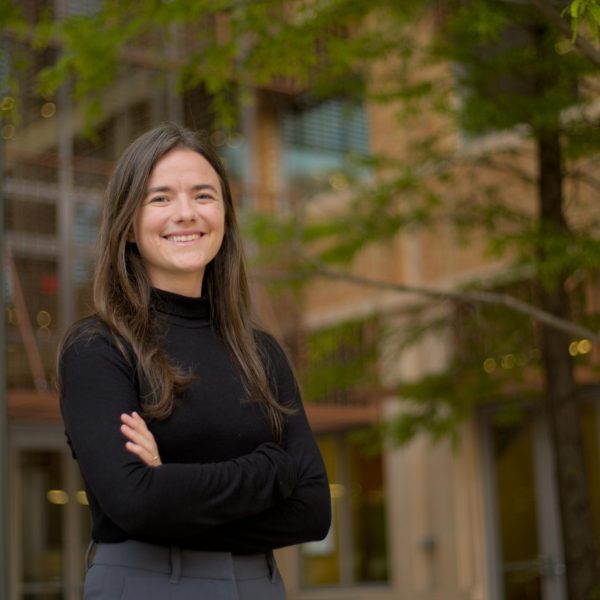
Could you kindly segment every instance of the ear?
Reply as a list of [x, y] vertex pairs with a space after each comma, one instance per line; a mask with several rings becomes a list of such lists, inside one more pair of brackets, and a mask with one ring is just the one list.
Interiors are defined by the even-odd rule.
[[136, 242], [135, 236], [134, 232], [133, 227], [130, 227], [126, 237], [126, 240], [127, 242], [135, 244]]

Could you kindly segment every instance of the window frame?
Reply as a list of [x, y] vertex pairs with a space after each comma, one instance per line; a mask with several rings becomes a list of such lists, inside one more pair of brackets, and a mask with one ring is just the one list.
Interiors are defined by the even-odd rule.
[[332, 492], [332, 526], [335, 538], [334, 542], [337, 555], [337, 567], [339, 575], [339, 581], [335, 583], [310, 583], [306, 581], [303, 550], [315, 543], [301, 544], [298, 548], [297, 559], [299, 592], [309, 592], [321, 589], [332, 589], [339, 590], [347, 588], [357, 589], [388, 589], [393, 587], [393, 582], [391, 548], [391, 540], [389, 534], [389, 512], [387, 508], [385, 461], [385, 453], [381, 452], [378, 456], [381, 465], [382, 489], [384, 497], [385, 525], [384, 529], [385, 537], [385, 553], [387, 564], [387, 579], [378, 581], [356, 581], [354, 571], [355, 558], [354, 539], [354, 525], [352, 515], [352, 506], [350, 494], [346, 493], [340, 495], [336, 494], [336, 484], [348, 491], [352, 487], [351, 461], [348, 447], [352, 443], [348, 438], [358, 430], [347, 430], [339, 432], [330, 432], [317, 435], [317, 441], [330, 441], [334, 444], [335, 450], [334, 454], [336, 477], [336, 481], [330, 480], [330, 488]]

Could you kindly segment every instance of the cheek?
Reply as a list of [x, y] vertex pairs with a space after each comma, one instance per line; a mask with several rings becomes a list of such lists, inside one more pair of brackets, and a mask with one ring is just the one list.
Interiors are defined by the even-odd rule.
[[222, 236], [226, 228], [225, 217], [225, 213], [223, 209], [220, 209], [213, 214], [211, 220], [214, 231], [219, 231]]
[[221, 251], [224, 241], [225, 237], [226, 225], [225, 218], [224, 214], [221, 214], [219, 219], [215, 223], [215, 230], [219, 231], [218, 241], [218, 245], [217, 254]]
[[135, 220], [132, 227], [133, 234], [138, 243], [151, 240], [156, 236], [161, 234], [162, 228], [162, 223], [159, 215], [149, 214], [145, 214], [141, 213]]

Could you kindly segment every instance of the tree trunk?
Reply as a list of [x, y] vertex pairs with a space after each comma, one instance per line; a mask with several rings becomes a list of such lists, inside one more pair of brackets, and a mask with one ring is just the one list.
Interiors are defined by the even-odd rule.
[[[591, 600], [593, 591], [598, 587], [598, 562], [591, 505], [585, 468], [579, 407], [576, 401], [573, 361], [568, 351], [570, 335], [542, 324], [541, 329], [542, 353], [545, 377], [544, 401], [550, 424], [556, 467], [556, 474], [566, 568], [568, 596], [569, 600]], [[556, 233], [568, 233], [568, 226], [563, 212], [562, 165], [558, 127], [553, 131], [541, 133], [537, 137], [539, 176], [538, 185], [539, 218], [542, 231]], [[539, 281], [541, 307], [545, 310], [564, 319], [570, 319], [569, 299], [565, 286], [565, 277], [551, 283]], [[540, 247], [540, 259], [545, 251]]]

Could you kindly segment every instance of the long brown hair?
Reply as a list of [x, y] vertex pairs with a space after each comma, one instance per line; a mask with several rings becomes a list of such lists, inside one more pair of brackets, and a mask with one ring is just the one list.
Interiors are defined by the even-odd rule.
[[225, 208], [225, 232], [221, 247], [215, 258], [206, 267], [203, 280], [203, 292], [208, 298], [214, 323], [223, 338], [249, 396], [264, 403], [275, 438], [281, 441], [283, 414], [291, 411], [278, 403], [269, 384], [267, 357], [257, 342], [240, 234], [226, 172], [216, 152], [190, 131], [174, 124], [167, 123], [149, 131], [137, 138], [122, 154], [110, 179], [99, 233], [99, 253], [93, 284], [93, 303], [98, 315], [110, 328], [122, 352], [127, 353], [121, 341], [125, 340], [132, 348], [137, 358], [139, 371], [149, 392], [142, 399], [143, 411], [149, 417], [164, 419], [172, 412], [175, 398], [190, 383], [190, 376], [171, 364], [159, 345], [150, 309], [151, 284], [136, 245], [128, 240], [134, 218], [145, 196], [148, 179], [156, 163], [171, 150], [178, 147], [194, 150], [208, 161], [219, 177]]

